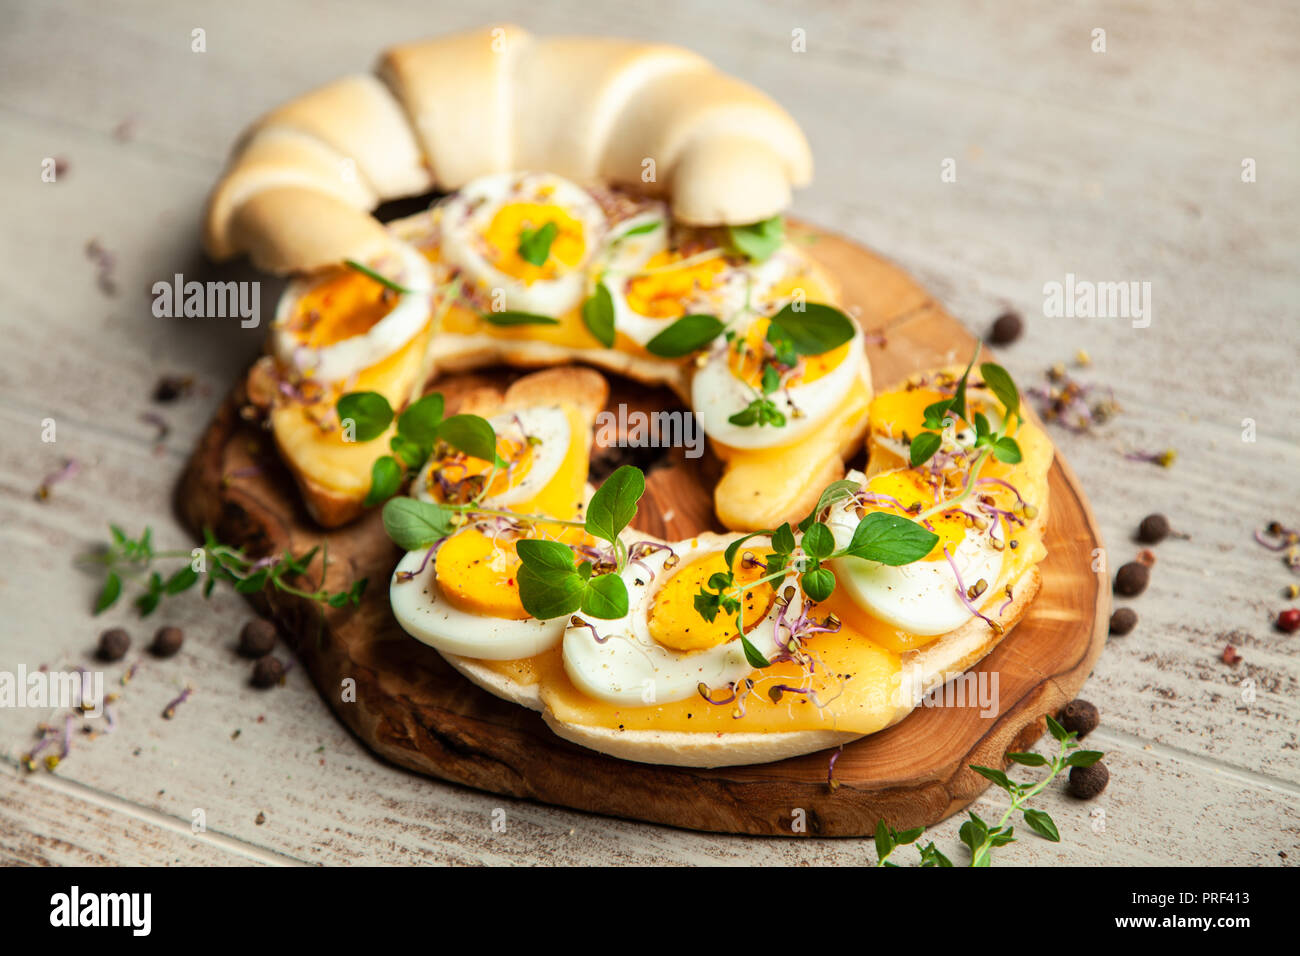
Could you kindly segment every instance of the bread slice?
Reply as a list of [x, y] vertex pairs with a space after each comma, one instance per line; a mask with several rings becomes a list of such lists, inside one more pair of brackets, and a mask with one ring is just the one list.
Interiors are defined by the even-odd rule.
[[[558, 736], [593, 750], [633, 762], [692, 767], [716, 767], [770, 762], [838, 746], [865, 735], [828, 729], [788, 732], [719, 734], [712, 732], [622, 730], [563, 722], [545, 708], [538, 685], [523, 684], [472, 659], [444, 655], [450, 664], [474, 684], [497, 696], [541, 713], [545, 722]], [[1027, 612], [1042, 583], [1038, 566], [1030, 566], [1011, 583], [1015, 597], [1003, 613], [994, 618], [1004, 627], [1000, 634], [977, 617], [922, 648], [902, 654], [902, 682], [895, 703], [882, 713], [882, 730], [901, 721], [916, 708], [925, 696], [961, 674], [990, 654]]]

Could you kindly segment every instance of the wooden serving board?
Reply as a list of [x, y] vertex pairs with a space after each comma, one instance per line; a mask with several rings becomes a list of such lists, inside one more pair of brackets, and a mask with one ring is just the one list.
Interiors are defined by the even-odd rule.
[[[1109, 579], [1092, 568], [1094, 549], [1101, 547], [1097, 526], [1072, 471], [1058, 454], [1050, 475], [1050, 506], [1042, 589], [1021, 624], [974, 670], [998, 674], [1001, 711], [981, 718], [978, 706], [921, 708], [887, 731], [847, 745], [835, 764], [836, 789], [827, 785], [830, 750], [776, 763], [709, 770], [643, 765], [607, 757], [556, 738], [537, 714], [481, 691], [448, 666], [434, 650], [403, 634], [390, 613], [386, 585], [400, 554], [387, 538], [377, 512], [344, 529], [324, 534], [308, 517], [264, 430], [241, 419], [234, 394], [203, 435], [177, 490], [177, 508], [193, 531], [212, 526], [223, 540], [257, 552], [329, 545], [328, 586], [340, 591], [362, 575], [371, 582], [360, 608], [327, 611], [277, 592], [256, 597], [262, 611], [275, 615], [326, 701], [371, 750], [403, 767], [480, 789], [600, 813], [700, 830], [769, 835], [861, 836], [871, 833], [880, 818], [898, 829], [935, 823], [969, 804], [989, 783], [968, 765], [1005, 766], [1005, 752], [1027, 749], [1044, 731], [1043, 715], [1057, 712], [1081, 688], [1104, 644], [1110, 608]], [[870, 363], [877, 388], [886, 387], [916, 370], [966, 360], [975, 340], [902, 270], [847, 240], [803, 227], [810, 251], [843, 283], [844, 301], [868, 333]], [[648, 470], [648, 488], [636, 523], [642, 530], [674, 540], [717, 526], [710, 503], [717, 462], [633, 451], [632, 461]], [[651, 409], [676, 405], [671, 393], [611, 379], [611, 402]], [[489, 369], [437, 381], [451, 408], [464, 389], [521, 374], [509, 369]], [[595, 480], [627, 459], [628, 451], [606, 450], [593, 457]], [[346, 680], [355, 680], [355, 699], [345, 699]]]

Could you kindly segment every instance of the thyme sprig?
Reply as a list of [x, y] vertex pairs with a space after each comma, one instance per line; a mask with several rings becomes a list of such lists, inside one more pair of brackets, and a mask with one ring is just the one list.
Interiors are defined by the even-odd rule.
[[[1011, 779], [1004, 771], [977, 765], [969, 765], [971, 769], [993, 782], [1010, 796], [1010, 805], [992, 828], [971, 810], [959, 831], [959, 839], [970, 851], [969, 867], [986, 867], [991, 865], [992, 851], [1015, 841], [1014, 828], [1008, 823], [1017, 812], [1031, 831], [1052, 842], [1060, 842], [1060, 833], [1052, 818], [1044, 811], [1028, 807], [1028, 802], [1045, 788], [1063, 771], [1071, 767], [1089, 767], [1105, 757], [1103, 752], [1081, 749], [1076, 734], [1067, 731], [1049, 714], [1046, 719], [1048, 730], [1058, 744], [1058, 752], [1050, 759], [1040, 754], [1015, 752], [1007, 754], [1008, 759], [1023, 766], [1048, 767], [1047, 775], [1036, 782], [1019, 783]], [[879, 866], [892, 867], [897, 866], [889, 858], [897, 847], [916, 843], [925, 831], [923, 827], [898, 832], [881, 821], [876, 826], [875, 839]], [[918, 846], [921, 867], [952, 867], [952, 863], [932, 842], [925, 846]]]
[[[132, 601], [143, 618], [157, 609], [163, 599], [189, 590], [202, 579], [204, 597], [209, 597], [219, 581], [229, 582], [238, 594], [252, 594], [270, 588], [335, 608], [359, 604], [367, 583], [365, 577], [355, 581], [347, 591], [331, 592], [323, 586], [328, 568], [328, 546], [318, 546], [298, 557], [286, 550], [283, 555], [253, 558], [242, 549], [221, 543], [210, 529], [205, 529], [203, 547], [183, 550], [155, 550], [151, 528], [146, 527], [139, 537], [133, 539], [117, 525], [110, 525], [111, 543], [87, 557], [87, 561], [105, 566], [105, 578], [95, 605], [95, 613], [99, 614], [115, 604], [122, 595], [124, 582], [136, 583], [142, 590]], [[321, 556], [320, 587], [309, 591], [290, 584], [290, 580], [305, 575], [319, 552]], [[183, 559], [187, 562], [166, 576], [154, 567], [156, 562]]]

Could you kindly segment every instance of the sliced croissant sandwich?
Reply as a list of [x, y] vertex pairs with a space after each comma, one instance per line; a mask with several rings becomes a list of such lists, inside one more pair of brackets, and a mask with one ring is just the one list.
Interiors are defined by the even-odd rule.
[[[540, 712], [558, 735], [601, 752], [636, 761], [697, 766], [755, 763], [814, 751], [879, 731], [906, 717], [933, 690], [985, 658], [1025, 613], [1039, 586], [1052, 447], [1044, 432], [1023, 418], [1015, 385], [998, 365], [921, 374], [876, 398], [871, 407], [873, 450], [868, 474], [857, 472], [824, 488], [804, 520], [741, 536], [708, 534], [670, 543], [627, 530], [644, 483], [636, 469], [620, 468], [564, 525], [519, 512], [502, 525], [500, 515], [474, 502], [389, 502], [385, 518], [418, 511], [427, 530], [417, 535], [397, 520], [388, 521], [395, 541], [409, 550], [389, 585], [397, 621], [482, 688]], [[465, 582], [461, 594], [444, 582]]]
[[[721, 523], [735, 530], [763, 529], [804, 514], [864, 437], [871, 386], [861, 330], [838, 307], [838, 286], [785, 231], [780, 215], [812, 170], [807, 143], [795, 122], [768, 98], [681, 49], [596, 38], [536, 38], [511, 26], [398, 47], [382, 57], [377, 77], [349, 76], [268, 113], [247, 130], [209, 203], [204, 241], [215, 258], [247, 252], [260, 268], [296, 275], [278, 307], [269, 359], [255, 370], [275, 441], [319, 523], [335, 527], [382, 501], [424, 464], [399, 428], [401, 414], [440, 372], [499, 363], [535, 367], [581, 362], [673, 389], [693, 412], [725, 469], [714, 496]], [[429, 211], [383, 226], [369, 214], [379, 202], [432, 189], [447, 193]]]

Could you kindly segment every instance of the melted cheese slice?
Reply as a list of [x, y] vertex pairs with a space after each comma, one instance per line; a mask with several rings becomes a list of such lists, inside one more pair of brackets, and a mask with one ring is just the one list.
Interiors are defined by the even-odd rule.
[[[683, 701], [634, 707], [615, 705], [589, 697], [577, 689], [565, 674], [559, 646], [534, 658], [510, 661], [480, 661], [482, 665], [522, 685], [538, 685], [541, 699], [560, 722], [618, 730], [650, 730], [711, 733], [769, 733], [828, 729], [870, 735], [893, 722], [899, 707], [912, 705], [903, 699], [900, 684], [907, 655], [938, 640], [942, 635], [916, 636], [883, 623], [853, 603], [844, 588], [839, 588], [816, 608], [816, 617], [834, 613], [843, 622], [838, 632], [814, 635], [804, 645], [818, 663], [811, 677], [790, 662], [750, 673], [755, 686], [742, 702], [714, 704], [697, 695]], [[1034, 425], [1024, 424], [1016, 431], [1023, 458], [1017, 466], [990, 461], [981, 474], [1014, 482], [1026, 500], [1038, 505], [1039, 516], [1010, 532], [1018, 547], [1006, 550], [999, 580], [987, 590], [979, 610], [993, 618], [1007, 599], [1006, 588], [1047, 555], [1041, 538], [1047, 509], [1047, 472], [1053, 452], [1048, 436]], [[775, 702], [770, 693], [778, 684], [813, 690], [817, 696], [783, 691]], [[721, 700], [728, 694], [725, 688], [712, 688], [713, 699]]]
[[859, 379], [834, 413], [823, 425], [799, 440], [782, 446], [752, 450], [741, 450], [714, 443], [715, 452], [726, 464], [726, 472], [715, 488], [715, 508], [722, 523], [733, 530], [745, 531], [776, 527], [795, 516], [773, 510], [760, 513], [752, 503], [757, 498], [779, 504], [802, 498], [805, 490], [814, 485], [821, 487], [842, 476], [842, 450], [859, 427], [869, 407], [871, 395], [865, 381]]
[[[280, 454], [294, 470], [309, 477], [312, 482], [342, 496], [362, 498], [369, 492], [372, 466], [377, 459], [389, 453], [389, 439], [396, 431], [395, 422], [376, 440], [365, 442], [348, 442], [335, 420], [333, 406], [338, 394], [332, 392], [328, 400], [307, 404], [292, 402], [278, 404], [270, 414], [271, 425]], [[404, 406], [420, 375], [431, 332], [432, 322], [406, 345], [383, 360], [360, 373], [344, 391], [373, 391], [383, 395], [394, 409]]]

